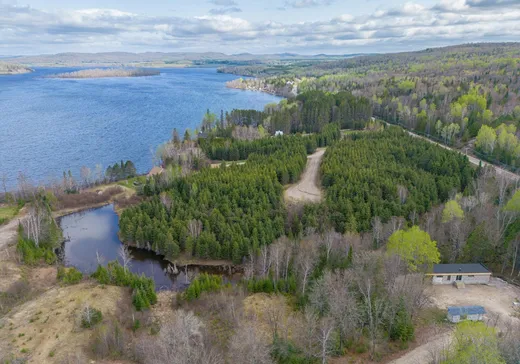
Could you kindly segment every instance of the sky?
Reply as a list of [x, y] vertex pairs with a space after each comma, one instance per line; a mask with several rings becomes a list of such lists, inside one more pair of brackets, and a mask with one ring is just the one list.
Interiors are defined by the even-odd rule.
[[462, 43], [520, 41], [520, 0], [427, 0], [408, 2], [389, 0], [262, 0], [68, 0], [0, 0], [0, 55], [27, 55], [69, 52], [102, 52], [117, 51], [140, 52], [156, 51], [165, 52], [223, 52], [229, 54], [244, 53], [265, 54], [269, 53], [330, 54], [376, 53], [407, 51]]

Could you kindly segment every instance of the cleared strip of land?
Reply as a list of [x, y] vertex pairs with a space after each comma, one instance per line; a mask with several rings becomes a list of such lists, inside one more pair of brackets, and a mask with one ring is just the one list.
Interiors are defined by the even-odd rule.
[[322, 200], [323, 193], [320, 187], [319, 178], [319, 169], [323, 156], [325, 152], [325, 148], [320, 148], [313, 154], [308, 157], [307, 166], [299, 182], [296, 184], [288, 188], [285, 192], [285, 197], [286, 201], [318, 202]]

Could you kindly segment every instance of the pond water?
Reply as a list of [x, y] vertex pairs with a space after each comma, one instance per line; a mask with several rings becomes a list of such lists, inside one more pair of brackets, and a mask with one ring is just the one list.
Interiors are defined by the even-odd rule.
[[[104, 266], [110, 261], [118, 259], [118, 252], [122, 244], [118, 237], [118, 217], [111, 204], [104, 207], [87, 210], [62, 217], [59, 222], [66, 240], [63, 251], [65, 265], [75, 267], [83, 273], [89, 274], [95, 271], [97, 266], [97, 255], [102, 256]], [[193, 278], [201, 272], [223, 275], [225, 282], [236, 283], [239, 279], [238, 274], [230, 275], [215, 267], [201, 267], [189, 266], [186, 274], [185, 267], [179, 267], [179, 275], [171, 275], [165, 271], [169, 264], [163, 257], [152, 252], [141, 249], [130, 248], [133, 258], [130, 269], [132, 272], [145, 275], [154, 279], [157, 290], [171, 289], [177, 291], [185, 289]]]

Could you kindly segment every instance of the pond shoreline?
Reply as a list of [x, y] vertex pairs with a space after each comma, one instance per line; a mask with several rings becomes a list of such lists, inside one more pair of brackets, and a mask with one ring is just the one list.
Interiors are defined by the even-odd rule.
[[103, 266], [110, 261], [119, 260], [119, 252], [122, 246], [128, 246], [133, 258], [130, 265], [132, 272], [139, 275], [143, 274], [154, 279], [157, 290], [164, 290], [181, 291], [187, 288], [196, 276], [201, 273], [217, 274], [223, 276], [224, 280], [235, 285], [242, 279], [243, 267], [223, 260], [179, 259], [172, 262], [163, 256], [145, 248], [139, 248], [130, 244], [124, 244], [119, 237], [119, 218], [112, 204], [108, 203], [100, 207], [87, 207], [56, 217], [56, 221], [62, 232], [64, 239], [60, 247], [59, 255], [65, 266], [74, 267], [83, 273], [89, 275], [95, 271], [101, 257]]

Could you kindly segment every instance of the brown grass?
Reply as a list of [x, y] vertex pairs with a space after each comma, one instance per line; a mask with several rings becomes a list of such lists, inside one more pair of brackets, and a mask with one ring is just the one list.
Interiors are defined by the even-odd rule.
[[130, 298], [130, 293], [128, 289], [110, 286], [105, 287], [91, 283], [82, 283], [77, 285], [50, 289], [38, 297], [17, 307], [2, 319], [2, 325], [0, 325], [0, 352], [13, 354], [16, 358], [25, 357], [29, 363], [59, 363], [76, 353], [83, 353], [90, 357], [89, 344], [92, 330], [82, 329], [78, 320], [78, 314], [86, 303], [103, 312], [103, 318], [105, 322], [115, 319], [117, 312], [126, 312], [131, 315]]
[[119, 186], [113, 186], [98, 192], [92, 191], [86, 191], [76, 194], [65, 194], [58, 197], [58, 204], [61, 209], [72, 209], [81, 207], [86, 206], [95, 205], [104, 203], [108, 203], [113, 197], [123, 192], [123, 188]]

